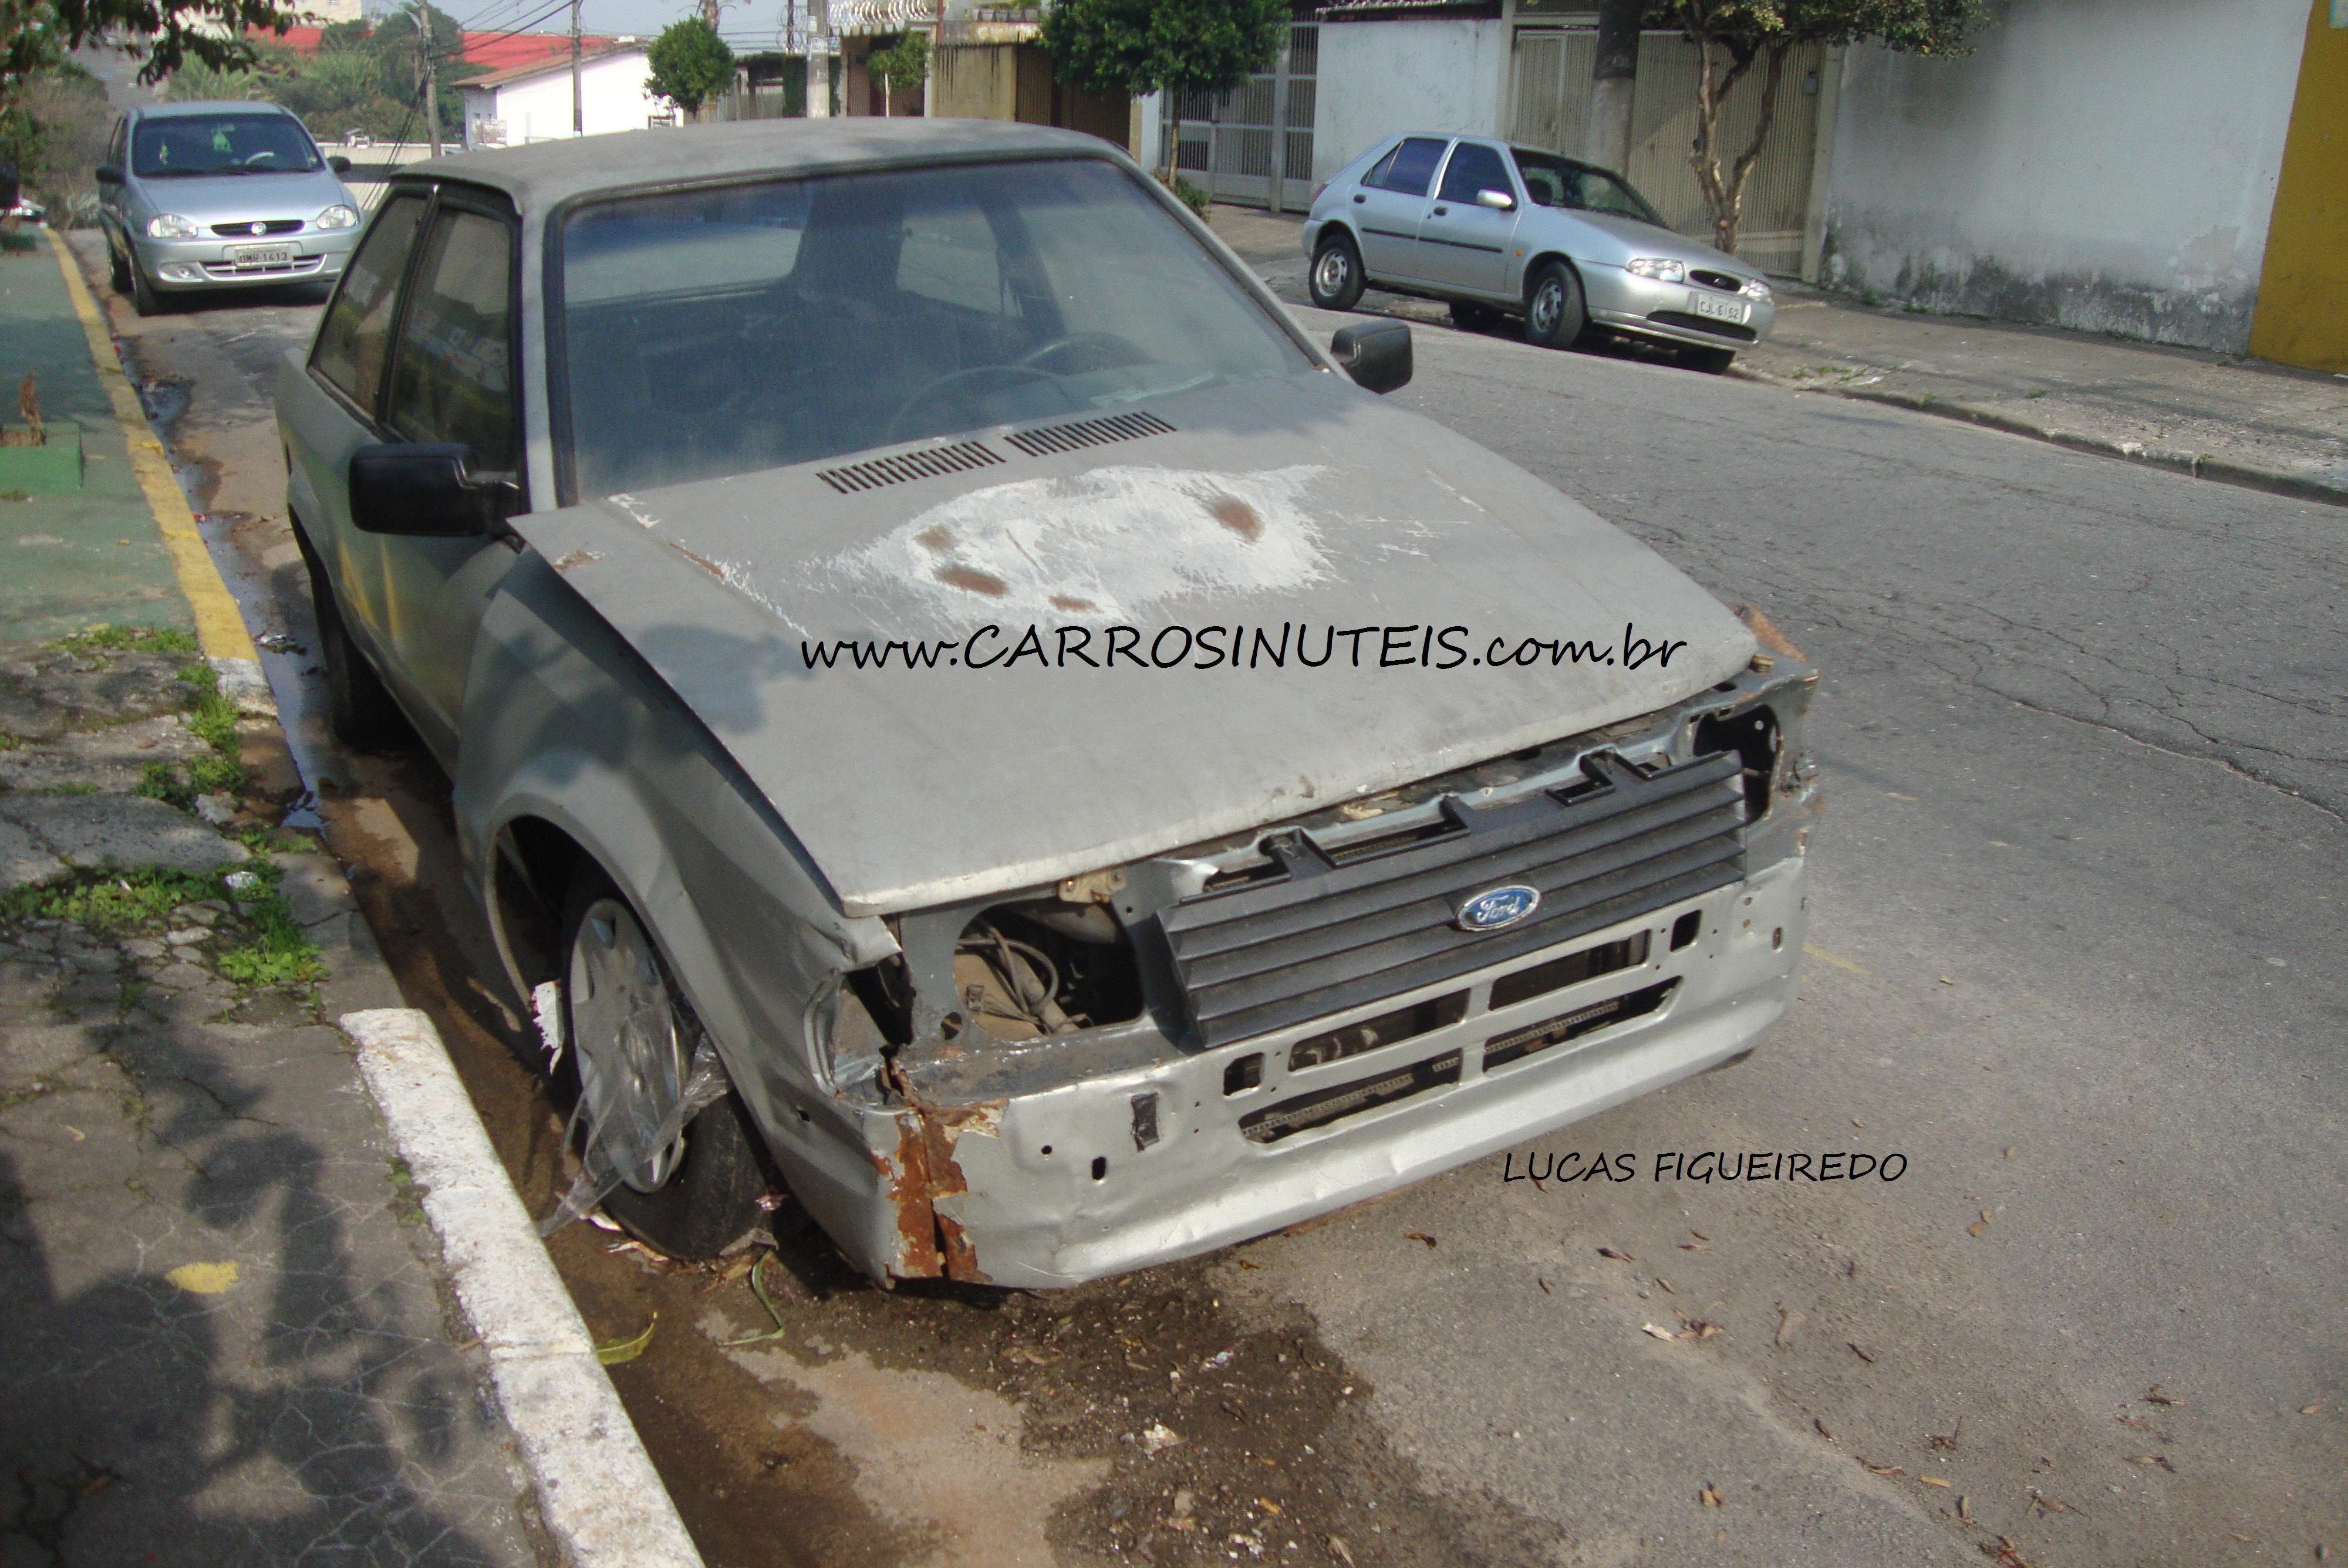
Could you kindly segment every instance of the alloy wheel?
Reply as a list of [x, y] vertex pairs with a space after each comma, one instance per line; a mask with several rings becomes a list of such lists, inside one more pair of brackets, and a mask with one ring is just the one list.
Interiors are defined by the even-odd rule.
[[582, 1092], [590, 1118], [590, 1136], [615, 1161], [621, 1180], [639, 1193], [654, 1193], [673, 1175], [685, 1149], [681, 1129], [657, 1149], [648, 1148], [671, 1122], [682, 1100], [689, 1054], [676, 1009], [649, 938], [626, 905], [604, 897], [591, 903], [580, 925], [569, 961], [570, 1009]]

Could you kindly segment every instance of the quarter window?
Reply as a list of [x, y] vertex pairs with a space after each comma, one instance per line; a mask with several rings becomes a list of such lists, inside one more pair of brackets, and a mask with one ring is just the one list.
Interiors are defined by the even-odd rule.
[[510, 365], [512, 228], [501, 219], [465, 210], [445, 209], [432, 228], [417, 277], [392, 379], [386, 421], [396, 434], [410, 441], [461, 443], [471, 449], [471, 465], [479, 470], [511, 470], [516, 449]]
[[1510, 181], [1499, 155], [1490, 148], [1465, 142], [1456, 149], [1444, 176], [1438, 198], [1442, 200], [1473, 205], [1479, 191], [1489, 190], [1512, 195]]
[[419, 197], [407, 196], [393, 199], [376, 217], [352, 261], [318, 336], [311, 363], [314, 372], [372, 415], [386, 363], [398, 288], [415, 241], [425, 204]]
[[1384, 189], [1409, 196], [1425, 196], [1428, 190], [1447, 143], [1440, 138], [1413, 138], [1405, 140], [1396, 151], [1379, 183]]

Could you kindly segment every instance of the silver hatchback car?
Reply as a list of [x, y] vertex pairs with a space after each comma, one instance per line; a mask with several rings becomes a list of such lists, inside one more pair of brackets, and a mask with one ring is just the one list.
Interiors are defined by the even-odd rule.
[[1648, 202], [1618, 176], [1545, 151], [1476, 138], [1411, 135], [1379, 143], [1329, 180], [1317, 193], [1303, 231], [1313, 300], [1325, 309], [1350, 310], [1366, 287], [1449, 302], [1456, 323], [1472, 329], [1520, 314], [1529, 342], [1563, 348], [1593, 331], [1670, 343], [1703, 369], [1725, 370], [1742, 348], [1766, 338], [1776, 310], [1771, 286], [1757, 268], [1670, 230]]
[[347, 159], [324, 157], [302, 122], [281, 106], [262, 102], [183, 102], [135, 107], [114, 125], [105, 162], [96, 171], [114, 286], [142, 315], [155, 313], [168, 294], [208, 289], [331, 282], [339, 276], [360, 231], [361, 211], [339, 176], [350, 168]]

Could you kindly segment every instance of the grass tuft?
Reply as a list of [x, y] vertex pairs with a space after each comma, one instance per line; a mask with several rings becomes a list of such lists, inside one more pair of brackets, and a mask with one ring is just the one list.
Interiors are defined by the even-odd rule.
[[139, 651], [186, 654], [199, 651], [200, 644], [191, 633], [177, 628], [129, 627], [100, 623], [67, 636], [50, 646], [79, 656], [97, 651]]

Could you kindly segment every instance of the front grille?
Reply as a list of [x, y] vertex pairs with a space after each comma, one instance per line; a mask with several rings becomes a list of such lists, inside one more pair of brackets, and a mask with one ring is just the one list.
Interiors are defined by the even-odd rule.
[[[1744, 877], [1742, 758], [1725, 752], [1646, 776], [1604, 753], [1583, 764], [1597, 787], [1567, 799], [1562, 788], [1484, 809], [1445, 796], [1442, 833], [1338, 862], [1301, 830], [1267, 837], [1263, 848], [1282, 867], [1274, 878], [1186, 898], [1159, 917], [1201, 1046], [1215, 1047], [1504, 962], [1740, 880]], [[1506, 884], [1528, 884], [1541, 894], [1538, 908], [1517, 925], [1478, 934], [1453, 923], [1462, 900]]]
[[237, 238], [293, 232], [300, 230], [304, 224], [302, 220], [261, 220], [257, 225], [251, 221], [213, 224], [211, 229], [216, 235], [231, 238]]
[[221, 261], [201, 263], [210, 277], [220, 280], [256, 279], [304, 275], [317, 272], [323, 266], [323, 257], [297, 257], [290, 262], [259, 265]]
[[1689, 276], [1695, 282], [1713, 289], [1731, 292], [1739, 292], [1743, 286], [1742, 281], [1735, 277], [1716, 271], [1698, 269], [1690, 271]]
[[1756, 342], [1756, 334], [1750, 327], [1715, 320], [1682, 311], [1661, 310], [1650, 313], [1646, 319], [1658, 324], [1698, 331], [1746, 343]]
[[1238, 1123], [1243, 1136], [1253, 1142], [1268, 1143], [1439, 1087], [1459, 1082], [1464, 1053], [1455, 1048], [1430, 1061], [1395, 1068], [1372, 1078], [1297, 1095], [1243, 1115]]

